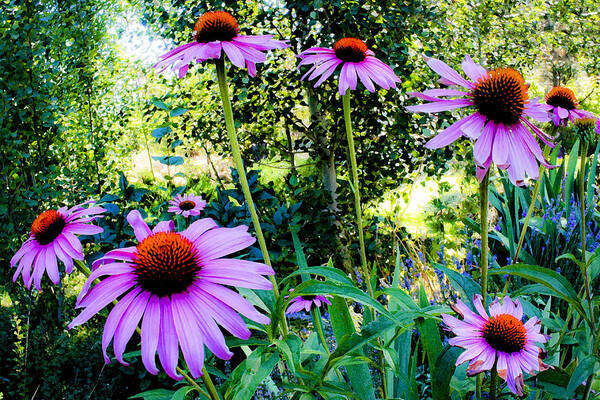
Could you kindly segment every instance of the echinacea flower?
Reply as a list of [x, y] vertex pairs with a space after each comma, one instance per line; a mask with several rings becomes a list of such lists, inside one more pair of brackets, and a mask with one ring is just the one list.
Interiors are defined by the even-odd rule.
[[585, 117], [583, 118], [579, 118], [574, 120], [575, 129], [575, 133], [582, 143], [585, 143], [589, 145], [592, 145], [596, 143], [598, 139], [598, 134], [600, 134], [600, 120], [596, 118]]
[[210, 59], [220, 59], [223, 51], [232, 63], [241, 68], [246, 68], [251, 76], [256, 76], [256, 64], [266, 61], [265, 51], [285, 48], [289, 45], [283, 41], [273, 39], [273, 35], [240, 35], [238, 22], [230, 13], [223, 11], [212, 11], [202, 14], [195, 25], [194, 34], [195, 41], [180, 46], [160, 56], [161, 60], [153, 67], [161, 73], [170, 66], [173, 70], [177, 70], [179, 78], [183, 78], [189, 69], [189, 64], [193, 61], [200, 63]]
[[[143, 364], [151, 374], [159, 373], [155, 362], [156, 352], [164, 369], [169, 376], [178, 380], [183, 377], [176, 372], [180, 350], [193, 378], [201, 376], [204, 363], [204, 345], [220, 359], [229, 359], [232, 355], [227, 346], [219, 325], [240, 339], [248, 339], [251, 333], [239, 313], [256, 322], [268, 324], [271, 320], [260, 313], [242, 296], [224, 285], [271, 291], [273, 285], [264, 275], [273, 275], [274, 271], [267, 265], [243, 260], [223, 257], [246, 248], [256, 242], [243, 225], [233, 228], [219, 228], [212, 219], [206, 218], [195, 221], [184, 231], [175, 233], [173, 221], [161, 221], [151, 231], [138, 210], [133, 210], [126, 216], [139, 243], [135, 246], [111, 250], [97, 262], [97, 266], [87, 279], [77, 300], [77, 308], [85, 309], [69, 324], [69, 328], [83, 324], [114, 300], [120, 298], [109, 314], [105, 324], [102, 340], [102, 349], [105, 361], [110, 362], [106, 351], [112, 339], [116, 360], [127, 366], [122, 354], [141, 320], [141, 353]], [[89, 289], [93, 281], [106, 276], [101, 282]]]
[[[467, 55], [462, 63], [462, 69], [471, 80], [465, 79], [456, 71], [440, 60], [427, 57], [425, 62], [442, 77], [441, 82], [446, 85], [459, 85], [461, 89], [434, 89], [410, 95], [429, 101], [425, 104], [407, 107], [410, 112], [439, 112], [468, 107], [475, 107], [475, 112], [451, 125], [426, 143], [426, 148], [435, 149], [447, 146], [464, 135], [475, 141], [473, 154], [477, 168], [477, 178], [482, 181], [493, 161], [498, 168], [507, 170], [510, 181], [519, 186], [525, 185], [526, 175], [534, 179], [539, 179], [539, 169], [536, 159], [546, 167], [551, 168], [532, 132], [550, 147], [554, 147], [552, 139], [527, 119], [529, 117], [541, 122], [549, 121], [546, 105], [538, 103], [537, 99], [529, 99], [528, 87], [521, 74], [512, 68], [501, 68], [489, 71], [475, 62]], [[454, 99], [441, 98], [443, 97], [462, 97]]]
[[442, 315], [443, 321], [456, 336], [448, 341], [450, 345], [456, 346], [466, 349], [456, 360], [456, 366], [470, 360], [466, 374], [471, 376], [493, 368], [495, 362], [499, 376], [506, 381], [510, 390], [519, 396], [523, 396], [523, 372], [533, 375], [538, 371], [543, 371], [549, 367], [542, 362], [541, 356], [542, 350], [537, 344], [547, 342], [548, 337], [540, 332], [541, 324], [540, 319], [533, 317], [523, 324], [523, 310], [519, 301], [505, 297], [501, 305], [497, 298], [489, 305], [489, 316], [483, 306], [481, 295], [474, 295], [473, 302], [477, 313], [473, 312], [460, 299], [454, 306], [455, 311], [463, 317], [463, 321], [449, 315]]
[[331, 305], [331, 302], [327, 298], [327, 297], [331, 298], [331, 295], [304, 295], [293, 298], [290, 302], [285, 314], [291, 314], [297, 312], [303, 309], [307, 312], [310, 312], [313, 307], [320, 307], [324, 304]]
[[197, 217], [206, 205], [206, 201], [202, 199], [202, 196], [197, 196], [186, 194], [182, 196], [179, 193], [173, 200], [169, 201], [170, 206], [167, 211], [178, 215], [182, 215], [185, 219], [191, 215]]
[[344, 95], [348, 89], [355, 90], [359, 79], [369, 92], [375, 92], [375, 84], [385, 89], [395, 88], [400, 80], [390, 67], [375, 57], [373, 53], [362, 40], [349, 37], [338, 40], [332, 48], [315, 47], [305, 50], [298, 56], [301, 60], [298, 67], [305, 65], [312, 65], [310, 69], [302, 76], [302, 80], [308, 77], [308, 81], [318, 78], [313, 87], [318, 86], [331, 76], [337, 68], [341, 65], [338, 88], [340, 95]]
[[57, 210], [52, 209], [44, 211], [36, 217], [31, 226], [29, 237], [12, 258], [10, 262], [12, 267], [19, 265], [13, 276], [14, 282], [21, 274], [25, 285], [30, 290], [32, 282], [37, 290], [41, 290], [41, 282], [45, 271], [53, 284], [60, 284], [60, 275], [57, 258], [65, 265], [65, 274], [70, 274], [73, 270], [73, 260], [84, 260], [82, 246], [77, 235], [93, 235], [103, 232], [103, 228], [88, 223], [100, 217], [99, 214], [105, 211], [101, 206], [84, 207], [88, 202], [70, 208], [62, 207]]
[[576, 119], [587, 118], [595, 118], [594, 114], [590, 112], [578, 109], [579, 103], [573, 91], [567, 87], [556, 86], [551, 89], [545, 98], [547, 109], [552, 114], [552, 120], [555, 126], [566, 125], [568, 120], [574, 123]]

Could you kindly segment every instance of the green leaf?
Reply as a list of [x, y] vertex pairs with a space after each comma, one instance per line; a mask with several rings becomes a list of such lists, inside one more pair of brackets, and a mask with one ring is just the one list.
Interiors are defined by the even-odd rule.
[[397, 326], [396, 322], [384, 317], [363, 326], [360, 333], [356, 332], [349, 335], [343, 336], [340, 340], [336, 349], [330, 356], [330, 360], [333, 360], [363, 347], [365, 344], [382, 335], [387, 331]]
[[270, 375], [273, 369], [279, 361], [279, 354], [273, 351], [269, 348], [262, 347], [252, 352], [232, 373], [224, 398], [227, 400], [250, 400], [254, 395], [258, 386], [262, 383], [264, 379]]
[[340, 284], [353, 285], [353, 282], [339, 269], [334, 267], [322, 266], [315, 267], [307, 267], [306, 269], [302, 269], [293, 272], [283, 279], [281, 280], [280, 285], [287, 281], [296, 276], [306, 274], [307, 272], [311, 274], [324, 277], [333, 282]]
[[452, 346], [446, 346], [440, 353], [435, 363], [435, 369], [432, 375], [432, 395], [434, 400], [450, 400], [450, 382], [454, 374], [456, 368], [455, 363], [462, 351], [462, 349]]
[[[424, 352], [426, 353], [428, 361], [429, 369], [432, 375], [435, 373], [436, 361], [443, 348], [439, 331], [439, 324], [435, 321], [428, 319], [419, 319], [417, 322], [417, 327], [421, 336], [421, 340]], [[421, 307], [429, 306], [429, 302], [422, 282], [420, 282], [419, 293], [419, 302]]]
[[459, 272], [446, 267], [442, 264], [434, 263], [435, 268], [440, 270], [445, 273], [451, 283], [452, 283], [453, 287], [461, 293], [461, 299], [466, 303], [472, 306], [473, 305], [472, 301], [475, 294], [481, 294], [481, 286], [471, 278], [469, 276], [465, 276], [460, 273]]
[[326, 294], [335, 295], [352, 300], [373, 308], [390, 319], [393, 316], [377, 301], [354, 286], [340, 284], [313, 280], [309, 280], [297, 286], [291, 294], [288, 301], [301, 295], [321, 295]]
[[170, 117], [175, 117], [180, 116], [187, 112], [188, 110], [184, 108], [180, 107], [176, 107], [176, 108], [170, 111]]
[[490, 271], [490, 274], [497, 275], [501, 275], [508, 274], [521, 277], [542, 284], [555, 293], [556, 296], [566, 301], [574, 307], [580, 314], [584, 318], [589, 322], [588, 318], [579, 300], [577, 293], [567, 279], [553, 270], [534, 265], [520, 264], [515, 264], [496, 270]]
[[[329, 308], [331, 319], [332, 328], [337, 341], [339, 342], [344, 336], [350, 335], [356, 332], [353, 321], [350, 315], [346, 301], [342, 298], [335, 296], [332, 300], [332, 304]], [[375, 396], [371, 374], [369, 369], [367, 363], [363, 362], [357, 365], [349, 365], [345, 367], [352, 387], [358, 398], [362, 400], [374, 400]]]
[[[171, 398], [171, 400], [185, 400], [185, 399], [189, 392], [196, 390], [193, 386], [184, 386], [176, 391]], [[206, 397], [200, 394], [200, 395], [202, 399], [206, 399]]]
[[152, 98], [152, 100], [151, 100], [154, 105], [160, 109], [165, 110], [169, 110], [170, 108], [165, 103], [161, 101], [156, 98]]
[[300, 352], [302, 345], [302, 340], [298, 336], [294, 335], [287, 335], [284, 339], [275, 341], [275, 344], [280, 351], [287, 363], [289, 369], [292, 374], [296, 374], [296, 366], [300, 366]]
[[153, 390], [147, 391], [137, 394], [133, 396], [129, 397], [129, 399], [142, 398], [145, 400], [171, 400], [171, 399], [175, 393], [175, 391], [163, 389], [155, 389]]
[[154, 129], [151, 133], [152, 136], [157, 139], [161, 139], [164, 136], [172, 131], [171, 127], [170, 126], [166, 126], [164, 127], [159, 127]]
[[596, 368], [597, 363], [600, 361], [598, 358], [592, 355], [588, 355], [581, 359], [572, 374], [567, 387], [567, 391], [569, 394], [569, 396], [574, 396], [576, 388], [580, 385], [596, 372], [600, 368]]

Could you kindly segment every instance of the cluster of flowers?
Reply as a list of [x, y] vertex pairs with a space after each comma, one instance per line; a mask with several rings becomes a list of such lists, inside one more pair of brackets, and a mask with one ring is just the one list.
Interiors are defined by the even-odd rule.
[[[239, 294], [225, 286], [272, 290], [272, 283], [264, 277], [275, 273], [267, 264], [224, 257], [249, 247], [255, 241], [246, 227], [220, 228], [209, 218], [198, 219], [181, 232], [175, 232], [173, 221], [162, 221], [151, 230], [137, 210], [126, 215], [138, 243], [134, 246], [114, 249], [93, 263], [93, 269], [77, 298], [77, 307], [84, 310], [69, 324], [70, 328], [83, 324], [111, 302], [116, 303], [107, 318], [102, 339], [102, 350], [108, 363], [106, 351], [112, 340], [116, 359], [126, 365], [122, 353], [140, 323], [142, 361], [149, 372], [157, 374], [156, 353], [167, 374], [175, 379], [183, 378], [178, 370], [179, 348], [193, 378], [203, 375], [204, 345], [219, 358], [229, 359], [231, 355], [219, 326], [239, 338], [247, 339], [251, 333], [240, 315], [266, 325], [271, 321]], [[520, 73], [508, 67], [489, 71], [466, 56], [461, 64], [467, 79], [440, 60], [427, 57], [425, 62], [441, 76], [440, 83], [447, 87], [411, 94], [428, 102], [406, 108], [414, 112], [438, 112], [470, 107], [474, 112], [445, 129], [425, 145], [432, 149], [447, 146], [463, 136], [475, 141], [473, 153], [478, 177], [481, 181], [493, 163], [506, 172], [514, 184], [523, 186], [528, 178], [539, 179], [538, 162], [549, 168], [553, 167], [545, 158], [536, 137], [550, 147], [555, 137], [546, 134], [528, 120], [553, 121], [556, 126], [582, 118], [596, 118], [590, 113], [580, 110], [573, 91], [558, 86], [549, 92], [544, 103], [529, 98], [527, 84]], [[523, 371], [534, 373], [544, 368], [537, 344], [548, 340], [540, 331], [540, 321], [534, 318], [524, 323], [521, 304], [507, 297], [490, 303], [488, 315], [478, 296], [473, 301], [477, 314], [459, 300], [455, 310], [464, 320], [444, 314], [444, 323], [457, 335], [449, 344], [466, 348], [456, 364], [470, 360], [469, 374], [490, 370], [496, 363], [498, 372], [514, 393], [522, 394]], [[55, 285], [60, 281], [57, 258], [65, 265], [65, 273], [71, 273], [75, 262], [83, 261], [82, 245], [76, 235], [100, 234], [102, 228], [90, 224], [104, 211], [100, 206], [82, 206], [49, 210], [39, 215], [32, 224], [30, 236], [10, 262], [17, 267], [14, 279], [21, 275], [28, 289], [33, 284], [40, 291], [44, 270]], [[251, 76], [256, 76], [256, 64], [266, 61], [265, 51], [289, 47], [284, 41], [275, 40], [272, 35], [241, 35], [237, 20], [225, 11], [214, 11], [203, 14], [195, 25], [193, 41], [167, 52], [154, 67], [161, 72], [171, 67], [181, 79], [187, 74], [191, 62], [229, 59], [235, 66], [246, 69]], [[378, 59], [361, 39], [346, 37], [337, 41], [332, 48], [314, 47], [299, 54], [299, 67], [311, 66], [301, 79], [316, 80], [314, 87], [319, 86], [339, 69], [338, 89], [341, 96], [357, 88], [359, 82], [372, 93], [377, 87], [393, 89], [400, 81], [391, 68]], [[181, 196], [172, 201], [170, 210], [185, 217], [198, 216], [206, 203], [199, 197]], [[330, 303], [326, 296], [303, 296], [292, 299], [288, 314]]]
[[[272, 283], [264, 277], [275, 273], [266, 264], [224, 257], [250, 247], [256, 240], [248, 232], [248, 227], [221, 228], [210, 218], [198, 219], [181, 232], [176, 232], [174, 221], [161, 221], [151, 230], [138, 211], [134, 210], [127, 215], [127, 220], [133, 229], [137, 245], [111, 250], [92, 264], [93, 268], [77, 299], [76, 307], [84, 310], [69, 324], [70, 328], [83, 324], [109, 304], [115, 302], [105, 324], [102, 340], [102, 348], [106, 362], [110, 362], [106, 350], [112, 340], [116, 359], [127, 366], [122, 354], [141, 320], [141, 354], [144, 365], [149, 372], [157, 374], [156, 352], [166, 373], [174, 379], [182, 379], [177, 370], [179, 348], [193, 377], [202, 375], [205, 346], [219, 358], [228, 359], [232, 356], [219, 326], [241, 339], [248, 339], [251, 333], [240, 314], [253, 321], [267, 325], [271, 320], [261, 313], [245, 298], [224, 285], [263, 290], [272, 290]], [[74, 263], [84, 260], [82, 245], [77, 235], [92, 235], [101, 233], [104, 229], [90, 223], [99, 218], [105, 210], [99, 206], [87, 207], [83, 204], [70, 209], [64, 208], [44, 211], [33, 221], [29, 237], [11, 260], [11, 266], [17, 266], [13, 281], [21, 275], [26, 286], [30, 289], [32, 282], [39, 291], [44, 271], [55, 285], [60, 281], [57, 260], [63, 261], [67, 275], [73, 271]], [[186, 216], [190, 213], [198, 215], [205, 203], [199, 196], [179, 196], [171, 202], [170, 212]]]

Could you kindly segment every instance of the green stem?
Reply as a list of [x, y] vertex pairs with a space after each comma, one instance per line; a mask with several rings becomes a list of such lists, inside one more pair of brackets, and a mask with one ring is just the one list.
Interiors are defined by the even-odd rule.
[[489, 390], [490, 391], [489, 400], [496, 400], [497, 379], [498, 374], [497, 371], [497, 367], [496, 365], [497, 361], [495, 361], [494, 365], [491, 371], [490, 387]]
[[311, 315], [315, 329], [321, 342], [327, 353], [327, 354], [331, 354], [330, 353], [326, 340], [322, 326], [320, 313], [317, 307], [316, 306], [311, 308]]
[[202, 379], [205, 385], [208, 389], [210, 394], [210, 398], [213, 400], [220, 400], [221, 398], [215, 387], [209, 374], [205, 366], [203, 366], [202, 371], [203, 372]]
[[489, 169], [480, 185], [480, 224], [481, 246], [481, 258], [480, 262], [481, 266], [481, 287], [482, 301], [485, 308], [486, 305], [488, 289], [488, 251], [489, 253], [488, 244], [488, 207]]
[[[580, 202], [581, 224], [582, 261], [584, 266], [583, 270], [586, 295], [590, 310], [590, 318], [592, 325], [592, 330], [595, 330], [596, 323], [593, 302], [593, 294], [589, 277], [589, 266], [587, 265], [586, 244], [586, 212], [585, 189], [585, 173], [587, 158], [587, 153], [588, 147], [587, 142], [583, 142], [581, 150], [579, 192]], [[594, 336], [600, 336], [600, 335], [597, 331]]]
[[[587, 142], [584, 142], [581, 147], [580, 168], [579, 192], [580, 198], [581, 226], [582, 257], [583, 264], [586, 264], [586, 216], [585, 185], [585, 173], [587, 154]], [[586, 276], [586, 287], [588, 298], [590, 300], [590, 292], [587, 286], [590, 285]]]
[[[233, 114], [226, 78], [225, 67], [223, 56], [215, 61], [221, 98], [223, 105], [224, 116], [233, 159], [240, 181], [246, 204], [250, 212], [252, 221], [263, 257], [266, 264], [271, 266], [270, 258], [262, 230], [252, 197], [242, 160], [240, 148], [235, 129]], [[273, 284], [273, 289], [276, 305], [280, 295], [277, 282], [275, 276], [269, 276], [270, 279]], [[288, 333], [287, 322], [282, 309], [281, 322], [282, 332], [285, 337]]]
[[[480, 261], [481, 267], [481, 286], [482, 302], [484, 307], [486, 306], [487, 298], [488, 272], [488, 228], [488, 200], [489, 178], [489, 169], [480, 184], [479, 190], [480, 192], [480, 225], [481, 247], [480, 253], [481, 257]], [[476, 383], [476, 396], [479, 400], [481, 397], [481, 389], [483, 381], [481, 373], [477, 378]]]
[[360, 190], [357, 167], [356, 157], [350, 113], [350, 89], [347, 89], [343, 97], [343, 105], [344, 119], [349, 151], [349, 156], [351, 164], [352, 175], [354, 190], [354, 199], [360, 246], [360, 253], [362, 269], [367, 283], [367, 287], [370, 295], [374, 295], [367, 262], [365, 245], [362, 221], [361, 203], [360, 196]]
[[[219, 396], [215, 397], [207, 392], [200, 386], [195, 382], [193, 378], [188, 375], [184, 370], [179, 367], [176, 367], [176, 371], [183, 376], [183, 378], [199, 392], [213, 400], [220, 400]], [[86, 277], [90, 277], [91, 271], [84, 262], [80, 260], [74, 260], [77, 267]], [[211, 380], [207, 372], [203, 369], [204, 374], [203, 377], [204, 380], [206, 375], [211, 384], [214, 390], [214, 385]], [[136, 330], [139, 335], [141, 335], [141, 331], [139, 327], [136, 327]], [[97, 284], [101, 282], [98, 278], [93, 281]], [[113, 303], [115, 306], [118, 302], [114, 299]], [[210, 390], [209, 384], [207, 387]], [[205, 382], [206, 385], [206, 379]]]

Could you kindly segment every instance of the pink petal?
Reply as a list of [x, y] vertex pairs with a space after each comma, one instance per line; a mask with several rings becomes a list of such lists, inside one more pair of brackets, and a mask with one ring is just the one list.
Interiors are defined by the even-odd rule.
[[204, 347], [203, 338], [200, 332], [196, 318], [199, 314], [194, 313], [188, 306], [184, 299], [186, 295], [174, 294], [171, 301], [173, 320], [183, 355], [190, 372], [195, 379], [201, 376], [204, 363]]
[[110, 359], [106, 351], [113, 337], [119, 323], [123, 315], [131, 303], [137, 296], [141, 292], [141, 288], [134, 288], [121, 299], [113, 308], [109, 314], [104, 326], [102, 341], [102, 350], [105, 362], [109, 364]]
[[181, 380], [183, 377], [177, 373], [176, 369], [177, 367], [179, 352], [178, 348], [178, 337], [175, 329], [171, 307], [171, 300], [166, 296], [160, 297], [160, 309], [161, 313], [160, 318], [160, 331], [157, 351], [162, 365], [166, 373], [172, 378], [176, 380]]
[[142, 242], [145, 238], [151, 235], [152, 233], [150, 229], [142, 217], [138, 210], [131, 210], [127, 216], [127, 220], [132, 227], [135, 235], [138, 242]]
[[152, 295], [149, 300], [143, 318], [141, 330], [141, 345], [142, 361], [147, 370], [154, 375], [158, 374], [159, 371], [156, 366], [155, 360], [155, 356], [157, 349], [160, 330], [160, 304], [158, 296]]

